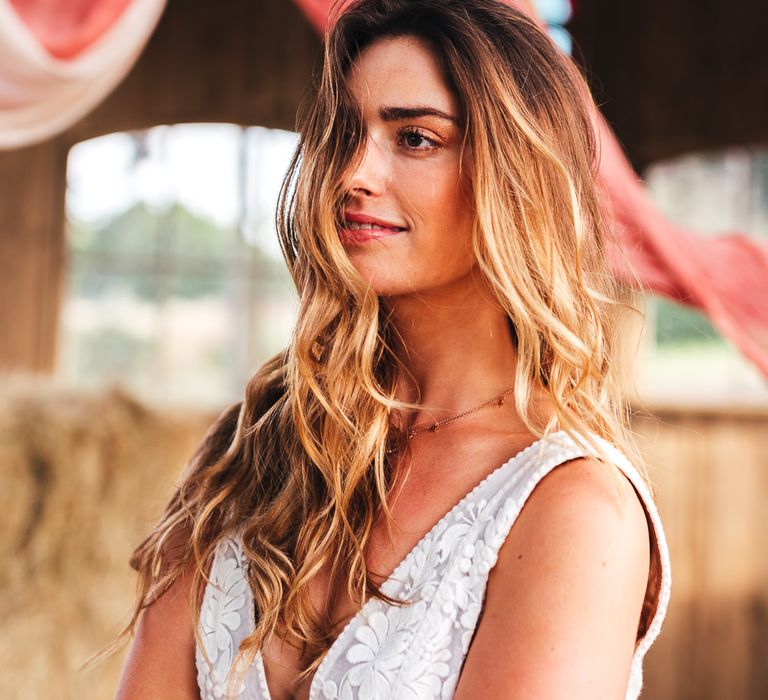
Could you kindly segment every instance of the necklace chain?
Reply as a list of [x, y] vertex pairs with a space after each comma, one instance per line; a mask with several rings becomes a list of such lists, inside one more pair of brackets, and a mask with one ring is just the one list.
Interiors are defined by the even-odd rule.
[[[438, 431], [442, 426], [449, 424], [492, 405], [502, 406], [507, 396], [512, 393], [514, 387], [511, 387], [503, 393], [489, 400], [464, 411], [448, 418], [431, 422], [431, 423], [413, 427], [408, 431], [407, 440], [411, 439], [417, 434], [428, 431], [434, 433]], [[390, 454], [396, 451], [395, 449], [388, 449], [385, 453]]]

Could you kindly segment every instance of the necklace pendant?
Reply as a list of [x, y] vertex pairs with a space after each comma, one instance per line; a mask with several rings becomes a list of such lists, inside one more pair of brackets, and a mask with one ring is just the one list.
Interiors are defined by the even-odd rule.
[[435, 433], [439, 428], [439, 423], [436, 423], [429, 427], [430, 432]]
[[498, 402], [497, 401], [498, 406], [503, 406], [505, 402], [505, 395], [504, 397], [503, 395], [499, 397]]

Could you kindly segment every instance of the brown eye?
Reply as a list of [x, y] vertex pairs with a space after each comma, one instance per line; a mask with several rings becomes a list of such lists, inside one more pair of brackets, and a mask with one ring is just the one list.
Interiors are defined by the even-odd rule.
[[425, 138], [416, 132], [412, 132], [407, 134], [405, 138], [408, 145], [415, 148], [419, 146], [420, 142]]
[[[399, 138], [408, 150], [422, 151], [431, 150], [438, 147], [437, 142], [419, 130], [411, 127], [402, 129], [398, 133]], [[426, 146], [423, 146], [424, 142], [426, 142]]]

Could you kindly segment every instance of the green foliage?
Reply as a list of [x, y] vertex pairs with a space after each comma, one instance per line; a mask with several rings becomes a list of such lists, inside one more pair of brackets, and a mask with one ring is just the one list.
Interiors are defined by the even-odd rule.
[[154, 210], [142, 202], [105, 221], [91, 224], [83, 222], [71, 222], [69, 234], [70, 248], [77, 253], [117, 253], [146, 258], [153, 257], [158, 254], [171, 255], [176, 254], [209, 257], [221, 257], [227, 255], [231, 249], [235, 234], [234, 228], [221, 228], [207, 218], [198, 216], [177, 203], [164, 210]]
[[654, 300], [656, 304], [656, 337], [658, 345], [695, 344], [724, 344], [724, 340], [712, 325], [707, 317], [696, 309], [669, 301], [657, 296]]
[[68, 221], [68, 237], [71, 262], [72, 295], [96, 299], [112, 291], [123, 291], [144, 300], [174, 297], [189, 298], [226, 294], [230, 291], [234, 269], [243, 265], [261, 281], [284, 280], [288, 276], [283, 264], [270, 258], [259, 249], [242, 242], [235, 227], [221, 227], [212, 220], [199, 216], [177, 203], [164, 210], [154, 210], [142, 202], [107, 220], [98, 222]]

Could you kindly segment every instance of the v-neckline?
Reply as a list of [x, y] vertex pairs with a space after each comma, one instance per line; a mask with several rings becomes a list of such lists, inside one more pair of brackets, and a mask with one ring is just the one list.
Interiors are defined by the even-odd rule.
[[[487, 482], [505, 470], [515, 465], [527, 454], [546, 440], [559, 435], [568, 435], [564, 429], [545, 435], [526, 446], [490, 472], [446, 512], [417, 542], [396, 566], [380, 586], [382, 590], [398, 580], [398, 577], [430, 536], [460, 508], [466, 504]], [[322, 680], [322, 672], [338, 654], [338, 648], [340, 643], [368, 608], [377, 598], [371, 596], [347, 622], [329, 648], [313, 676], [309, 686], [308, 700], [317, 700]], [[254, 660], [261, 690], [265, 700], [272, 700], [266, 677], [266, 673], [261, 650], [259, 650]], [[255, 604], [250, 586], [246, 586], [247, 601], [250, 612], [250, 623], [247, 635], [251, 634], [255, 627]]]

